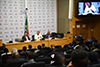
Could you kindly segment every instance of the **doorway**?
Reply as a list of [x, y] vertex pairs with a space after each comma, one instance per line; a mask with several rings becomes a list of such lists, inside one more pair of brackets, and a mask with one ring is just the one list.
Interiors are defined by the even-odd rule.
[[87, 41], [88, 35], [88, 31], [87, 22], [81, 21], [77, 21], [75, 26], [74, 35], [75, 36], [77, 36], [82, 35], [84, 39], [85, 43]]

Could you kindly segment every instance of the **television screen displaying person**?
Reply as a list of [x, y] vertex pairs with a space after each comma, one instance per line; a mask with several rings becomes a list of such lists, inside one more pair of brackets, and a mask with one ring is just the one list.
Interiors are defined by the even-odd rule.
[[88, 2], [87, 6], [86, 7], [84, 12], [88, 14], [90, 14], [95, 13], [96, 9], [95, 10], [94, 4], [93, 6], [91, 2]]
[[26, 31], [25, 31], [23, 36], [22, 39], [24, 41], [30, 41], [30, 37], [28, 36]]
[[50, 31], [48, 31], [45, 37], [46, 38], [50, 39], [52, 36], [52, 34], [50, 34]]
[[43, 36], [41, 35], [39, 31], [38, 30], [34, 37], [35, 40], [42, 40]]

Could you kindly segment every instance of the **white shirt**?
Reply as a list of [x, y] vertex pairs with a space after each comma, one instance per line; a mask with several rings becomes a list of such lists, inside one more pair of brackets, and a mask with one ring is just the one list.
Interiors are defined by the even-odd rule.
[[29, 41], [27, 36], [25, 36], [27, 42], [28, 41]]
[[41, 34], [37, 35], [36, 33], [34, 37], [35, 40], [39, 40], [43, 38]]
[[96, 10], [94, 6], [92, 4], [91, 7], [86, 6], [85, 11], [85, 13], [89, 14], [87, 13], [93, 13], [93, 10], [95, 13]]

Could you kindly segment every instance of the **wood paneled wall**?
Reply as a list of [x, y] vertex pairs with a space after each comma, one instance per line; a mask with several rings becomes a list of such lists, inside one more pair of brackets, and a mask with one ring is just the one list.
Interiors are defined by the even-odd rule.
[[[73, 34], [73, 27], [75, 27], [76, 21], [82, 21], [87, 23], [87, 27], [88, 27], [88, 38], [91, 39], [92, 36], [94, 36], [96, 38], [96, 40], [98, 40], [99, 43], [100, 43], [100, 16], [97, 17], [83, 17], [83, 18], [77, 18], [77, 17], [75, 17], [75, 0], [74, 0], [74, 2], [73, 2], [73, 19], [72, 20], [69, 20], [70, 23], [70, 32], [71, 32], [71, 34]], [[77, 2], [81, 0], [77, 0]], [[82, 0], [81, 1], [82, 1]], [[87, 34], [86, 34], [87, 35]], [[73, 40], [73, 39], [72, 40]]]

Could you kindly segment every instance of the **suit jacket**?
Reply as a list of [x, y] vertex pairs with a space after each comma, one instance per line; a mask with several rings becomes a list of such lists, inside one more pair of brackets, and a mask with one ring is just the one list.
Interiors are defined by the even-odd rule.
[[[46, 34], [45, 38], [48, 38], [48, 34]], [[50, 38], [52, 37], [52, 34], [49, 34]]]
[[[25, 36], [25, 34], [22, 38], [23, 41], [26, 41], [27, 40]], [[31, 37], [27, 36], [28, 40], [30, 40], [30, 38]]]

